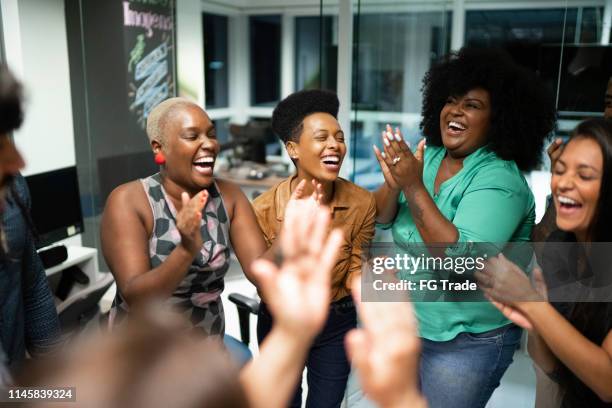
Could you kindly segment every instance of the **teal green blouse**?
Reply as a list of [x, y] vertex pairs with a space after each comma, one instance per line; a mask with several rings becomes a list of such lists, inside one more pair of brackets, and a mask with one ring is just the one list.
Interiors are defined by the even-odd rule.
[[[452, 251], [460, 251], [461, 245], [466, 246], [471, 242], [499, 243], [529, 241], [535, 217], [535, 207], [533, 195], [525, 179], [514, 162], [503, 160], [484, 146], [465, 158], [462, 169], [455, 175], [440, 185], [438, 193], [434, 195], [434, 180], [447, 150], [442, 147], [429, 146], [425, 152], [423, 176], [424, 185], [443, 215], [454, 224], [459, 233], [458, 244]], [[434, 341], [449, 341], [462, 332], [478, 333], [488, 331], [510, 323], [494, 306], [487, 302], [415, 302], [415, 309], [419, 322], [421, 336]], [[398, 200], [398, 212], [392, 224], [383, 225], [382, 228], [392, 228], [392, 234], [395, 244], [399, 247], [406, 244], [423, 242], [406, 202], [406, 198], [402, 192]]]

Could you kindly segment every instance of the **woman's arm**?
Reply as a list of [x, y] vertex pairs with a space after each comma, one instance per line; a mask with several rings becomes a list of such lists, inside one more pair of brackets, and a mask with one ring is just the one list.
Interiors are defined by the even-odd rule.
[[401, 189], [398, 184], [394, 180], [389, 168], [383, 158], [379, 149], [375, 146], [373, 146], [374, 151], [384, 177], [385, 181], [374, 193], [376, 205], [376, 222], [383, 224], [391, 223], [395, 219], [398, 209], [398, 200]]
[[232, 204], [230, 227], [230, 238], [233, 249], [243, 270], [245, 275], [249, 281], [256, 285], [256, 280], [251, 270], [251, 266], [254, 260], [265, 254], [268, 250], [264, 237], [256, 218], [255, 214], [251, 205], [239, 186], [226, 180], [218, 180], [217, 182], [226, 203], [231, 202]]
[[541, 270], [534, 268], [534, 282], [538, 288], [533, 287], [524, 272], [513, 263], [507, 260], [503, 255], [489, 259], [486, 268], [475, 273], [476, 278], [486, 295], [492, 300], [494, 305], [508, 318], [528, 330], [535, 332], [545, 344], [536, 340], [531, 346], [534, 359], [544, 370], [550, 372], [554, 367], [555, 363], [549, 352], [565, 365], [604, 401], [612, 401], [612, 331], [608, 335], [602, 345], [594, 344], [575, 328], [546, 301], [547, 297], [540, 287], [544, 282]]
[[545, 373], [549, 374], [553, 373], [557, 366], [558, 360], [548, 347], [546, 343], [538, 333], [534, 331], [529, 331], [527, 346], [529, 354], [533, 360]]
[[[108, 198], [101, 222], [101, 240], [104, 257], [117, 283], [120, 292], [129, 305], [146, 299], [170, 296], [184, 277], [195, 256], [202, 246], [202, 239], [200, 231], [201, 211], [205, 204], [207, 197], [206, 190], [189, 199], [184, 192], [182, 207], [177, 215], [177, 227], [181, 235], [181, 243], [175, 247], [166, 259], [157, 267], [151, 268], [149, 252], [149, 233], [145, 227], [150, 210], [145, 193], [139, 182], [133, 182], [116, 188]], [[152, 213], [149, 225], [152, 229]]]
[[394, 219], [397, 211], [397, 195], [399, 191], [403, 192], [413, 219], [422, 238], [425, 243], [455, 243], [459, 237], [457, 229], [440, 211], [425, 187], [422, 180], [425, 145], [425, 140], [421, 140], [414, 155], [404, 140], [398, 128], [392, 133], [391, 127], [387, 125], [387, 129], [382, 136], [384, 153], [375, 148], [375, 152], [384, 174], [386, 182], [376, 193], [377, 209], [379, 213], [376, 221], [383, 222], [389, 222]]
[[598, 395], [603, 401], [612, 402], [612, 331], [610, 331], [601, 346], [589, 340], [572, 325], [547, 302], [524, 302], [517, 304], [517, 307], [526, 314], [533, 325], [552, 353], [582, 381]]

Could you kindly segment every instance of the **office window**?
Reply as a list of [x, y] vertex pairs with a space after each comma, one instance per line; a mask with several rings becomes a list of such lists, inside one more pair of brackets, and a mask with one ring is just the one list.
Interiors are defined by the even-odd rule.
[[352, 175], [354, 182], [363, 187], [373, 189], [380, 185], [382, 178], [379, 166], [371, 148], [373, 144], [380, 145], [380, 132], [388, 122], [401, 128], [406, 138], [414, 145], [420, 139], [419, 128], [422, 95], [421, 90], [423, 77], [433, 62], [448, 52], [450, 43], [451, 21], [450, 14], [443, 6], [438, 11], [424, 12], [390, 12], [355, 14], [354, 25], [353, 92], [353, 114], [351, 118], [351, 154], [354, 160]]
[[204, 58], [205, 78], [205, 99], [207, 108], [223, 108], [228, 107], [229, 103], [228, 78], [228, 20], [227, 16], [203, 13]]
[[422, 12], [424, 13], [372, 14], [361, 14], [354, 24], [357, 46], [355, 52], [354, 62], [357, 76], [353, 81], [353, 94], [354, 102], [359, 109], [371, 111], [404, 112], [419, 112], [421, 103], [420, 84], [423, 76], [432, 62], [448, 52], [450, 41], [450, 12]]
[[218, 143], [221, 145], [228, 143], [230, 140], [230, 131], [229, 133], [230, 119], [217, 119], [212, 121], [215, 127], [217, 138]]
[[592, 8], [579, 8], [536, 10], [475, 10], [466, 12], [466, 45], [488, 47], [500, 47], [508, 51], [517, 62], [537, 73], [555, 96], [561, 116], [575, 116], [580, 119], [584, 112], [598, 113], [603, 110], [603, 91], [612, 72], [612, 54], [609, 47], [600, 45], [603, 9], [591, 7]]
[[249, 20], [250, 32], [250, 51], [251, 73], [250, 77], [251, 87], [251, 104], [258, 106], [273, 106], [280, 100], [281, 68], [281, 16], [276, 15], [270, 16], [261, 16], [251, 16]]
[[310, 17], [297, 17], [295, 24], [295, 90], [310, 89], [321, 89], [336, 90], [337, 76], [337, 54], [338, 50], [337, 37], [337, 16], [314, 16]]

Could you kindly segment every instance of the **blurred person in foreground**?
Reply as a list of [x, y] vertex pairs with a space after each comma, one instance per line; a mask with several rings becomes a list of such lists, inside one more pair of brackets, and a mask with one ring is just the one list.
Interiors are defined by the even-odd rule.
[[[131, 324], [91, 340], [52, 361], [27, 368], [17, 383], [22, 386], [75, 386], [77, 402], [70, 405], [77, 407], [169, 407], [252, 407], [271, 408], [287, 406], [295, 388], [311, 343], [325, 322], [328, 311], [332, 271], [343, 236], [337, 229], [327, 234], [330, 221], [329, 209], [318, 207], [315, 200], [288, 203], [280, 246], [283, 260], [281, 267], [262, 259], [253, 264], [252, 269], [267, 300], [269, 309], [274, 317], [274, 326], [260, 347], [260, 353], [240, 373], [213, 339], [185, 335], [190, 323], [177, 324], [177, 319], [169, 320], [164, 313], [153, 307], [134, 309]], [[385, 408], [426, 406], [417, 388], [417, 374], [419, 343], [416, 333], [415, 321], [409, 304], [358, 303], [365, 327], [351, 331], [346, 343], [368, 396]], [[357, 277], [352, 285], [355, 295], [359, 300], [359, 281]]]
[[10, 133], [21, 126], [23, 119], [23, 98], [21, 86], [5, 65], [0, 65], [0, 212], [2, 219], [2, 225], [0, 229], [0, 386], [10, 381], [10, 371], [16, 370], [26, 357], [26, 350], [33, 358], [50, 353], [59, 343], [60, 328], [56, 310], [43, 265], [36, 251], [34, 237], [34, 229], [30, 213], [30, 198], [25, 180], [19, 173], [25, 164], [23, 159], [12, 140]]

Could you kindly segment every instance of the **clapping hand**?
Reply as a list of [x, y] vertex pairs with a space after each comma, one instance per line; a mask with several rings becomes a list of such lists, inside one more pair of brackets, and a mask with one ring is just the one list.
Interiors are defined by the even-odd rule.
[[533, 286], [526, 274], [516, 265], [501, 254], [497, 257], [491, 258], [483, 270], [475, 272], [475, 276], [487, 299], [509, 319], [526, 330], [533, 330], [533, 325], [528, 318], [521, 310], [521, 304], [524, 302], [547, 301], [547, 290], [542, 271], [538, 266], [533, 269]]
[[200, 229], [203, 209], [209, 196], [208, 191], [202, 190], [190, 199], [188, 193], [184, 192], [181, 194], [182, 206], [178, 212], [176, 218], [176, 225], [181, 237], [181, 241], [180, 245], [186, 249], [190, 253], [194, 255], [200, 250], [203, 244]]
[[397, 190], [410, 188], [422, 183], [423, 162], [425, 146], [425, 139], [421, 140], [417, 147], [417, 151], [413, 154], [409, 146], [403, 138], [399, 128], [396, 128], [394, 133], [390, 125], [387, 125], [386, 130], [382, 132], [383, 153], [374, 145], [374, 150], [387, 184], [392, 190]]

